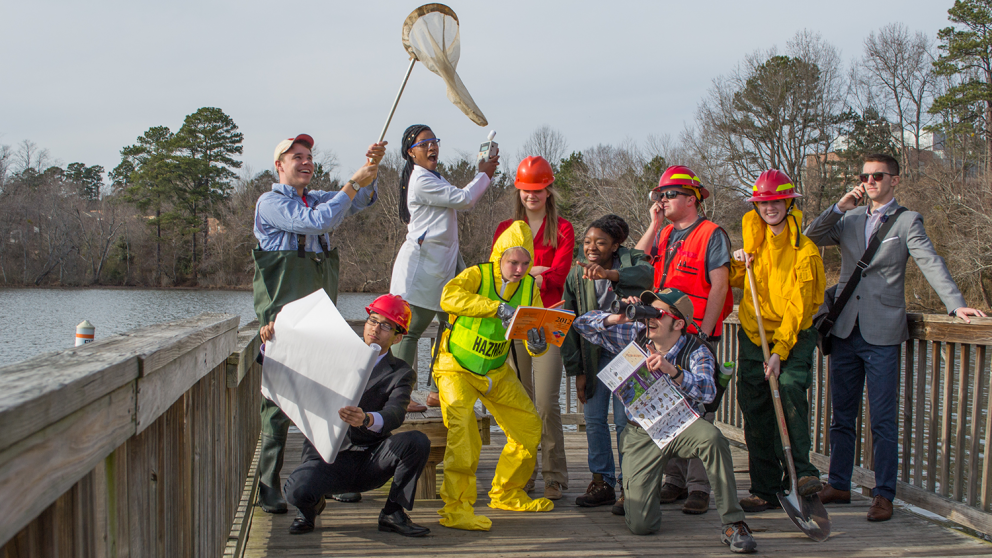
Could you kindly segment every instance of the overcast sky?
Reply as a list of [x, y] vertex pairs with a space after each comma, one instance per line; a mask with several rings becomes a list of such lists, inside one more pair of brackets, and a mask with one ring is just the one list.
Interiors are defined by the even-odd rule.
[[[383, 0], [358, 2], [320, 1], [285, 2], [182, 0], [163, 2], [94, 0], [87, 2], [36, 0], [0, 4], [0, 48], [4, 78], [0, 96], [0, 144], [15, 145], [26, 139], [49, 151], [55, 161], [102, 165], [108, 172], [119, 163], [119, 150], [152, 126], [164, 125], [178, 131], [185, 116], [204, 106], [219, 107], [232, 117], [244, 135], [244, 161], [255, 173], [270, 168], [273, 148], [279, 140], [303, 132], [312, 134], [321, 150], [333, 152], [340, 162], [339, 175], [348, 175], [361, 163], [364, 150], [378, 135], [409, 61], [400, 40], [403, 19], [422, 2]], [[480, 129], [447, 100], [442, 80], [417, 64], [386, 137], [395, 153], [403, 128], [414, 123], [428, 123], [442, 140], [442, 160], [454, 159], [458, 152], [474, 152], [491, 128], [505, 153], [515, 154], [534, 129], [546, 124], [565, 134], [571, 151], [603, 143], [644, 142], [648, 136], [675, 135], [693, 121], [695, 109], [714, 78], [730, 72], [747, 53], [784, 44], [800, 30], [811, 29], [838, 48], [846, 64], [862, 55], [864, 37], [888, 23], [899, 22], [932, 36], [949, 24], [946, 12], [952, 0], [835, 0], [831, 2], [760, 0], [745, 2], [665, 1], [561, 2], [449, 0], [461, 23], [461, 57], [457, 71], [490, 123]]]

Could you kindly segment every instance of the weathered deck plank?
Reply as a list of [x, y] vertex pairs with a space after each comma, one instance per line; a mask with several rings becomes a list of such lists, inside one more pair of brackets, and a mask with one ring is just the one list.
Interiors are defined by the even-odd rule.
[[[409, 539], [376, 530], [376, 520], [385, 498], [385, 489], [366, 494], [362, 502], [355, 504], [332, 502], [318, 519], [316, 532], [295, 537], [287, 534], [294, 513], [274, 517], [255, 508], [245, 557], [326, 556], [398, 557], [403, 556], [526, 556], [533, 557], [690, 555], [696, 558], [730, 555], [728, 549], [719, 541], [720, 520], [711, 501], [711, 511], [701, 516], [682, 515], [679, 504], [666, 505], [662, 531], [657, 535], [642, 537], [631, 535], [621, 517], [613, 516], [607, 507], [587, 509], [574, 506], [574, 498], [583, 492], [591, 477], [586, 468], [585, 433], [566, 433], [566, 447], [570, 472], [569, 488], [551, 513], [527, 514], [488, 509], [486, 495], [504, 437], [494, 432], [491, 446], [484, 446], [479, 469], [479, 499], [475, 509], [494, 521], [490, 532], [470, 532], [447, 529], [437, 524], [440, 501], [419, 501], [411, 516], [413, 520], [432, 529], [432, 535], [423, 539]], [[961, 556], [992, 555], [992, 545], [938, 525], [898, 508], [892, 521], [871, 525], [864, 519], [870, 500], [855, 495], [852, 505], [829, 505], [834, 535], [827, 541], [818, 545], [801, 535], [780, 510], [751, 515], [747, 521], [755, 532], [759, 553], [795, 556]], [[735, 448], [734, 457], [740, 495], [745, 496], [748, 482], [746, 453]], [[284, 476], [291, 472], [298, 462], [303, 437], [293, 434], [288, 445]]]

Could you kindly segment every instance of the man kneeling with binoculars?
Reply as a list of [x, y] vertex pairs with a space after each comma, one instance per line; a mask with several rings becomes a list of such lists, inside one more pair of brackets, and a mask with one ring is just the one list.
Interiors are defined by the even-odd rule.
[[[647, 365], [649, 369], [666, 373], [693, 406], [713, 401], [716, 393], [714, 378], [715, 358], [707, 345], [694, 335], [686, 333], [686, 324], [692, 321], [693, 306], [687, 295], [676, 289], [667, 288], [656, 292], [644, 291], [639, 298], [631, 297], [613, 304], [613, 313], [591, 311], [576, 319], [572, 326], [582, 337], [617, 355], [630, 343], [636, 341], [648, 354]], [[739, 504], [729, 443], [715, 426], [705, 420], [697, 420], [661, 449], [635, 421], [629, 421], [620, 438], [621, 451], [625, 454], [622, 466], [625, 501], [625, 518], [628, 528], [635, 534], [645, 535], [658, 531], [661, 525], [659, 495], [665, 466], [671, 457], [700, 458], [711, 482], [723, 526], [721, 539], [735, 553], [755, 552], [756, 544], [744, 519], [744, 513]]]

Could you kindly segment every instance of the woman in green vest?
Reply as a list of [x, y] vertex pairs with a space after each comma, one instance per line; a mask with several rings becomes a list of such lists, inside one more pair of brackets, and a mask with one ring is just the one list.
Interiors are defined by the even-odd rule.
[[[439, 392], [444, 423], [448, 430], [441, 495], [445, 505], [439, 512], [442, 526], [470, 530], [489, 530], [491, 522], [487, 517], [475, 514], [473, 508], [476, 498], [476, 474], [481, 446], [474, 410], [475, 402], [480, 399], [506, 434], [507, 441], [496, 468], [490, 492], [490, 507], [514, 511], [550, 511], [554, 504], [546, 498], [531, 499], [524, 490], [536, 463], [536, 451], [541, 438], [542, 422], [533, 403], [507, 361], [510, 345], [505, 336], [505, 329], [518, 306], [542, 306], [539, 290], [528, 273], [533, 259], [533, 236], [525, 221], [515, 221], [494, 243], [490, 261], [464, 270], [444, 286], [440, 304], [448, 314], [452, 329], [442, 334], [434, 376]], [[542, 330], [531, 329], [524, 347], [533, 357], [546, 353], [547, 343]]]

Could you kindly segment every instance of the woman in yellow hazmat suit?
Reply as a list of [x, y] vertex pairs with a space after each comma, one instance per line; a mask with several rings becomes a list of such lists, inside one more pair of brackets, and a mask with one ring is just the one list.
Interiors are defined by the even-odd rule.
[[[812, 326], [812, 318], [823, 300], [825, 284], [824, 270], [818, 247], [800, 232], [801, 212], [795, 208], [794, 199], [800, 197], [788, 176], [779, 170], [768, 170], [759, 177], [754, 186], [755, 211], [747, 212], [742, 221], [743, 249], [735, 252], [729, 285], [745, 289], [739, 309], [741, 328], [738, 334], [738, 399], [744, 418], [746, 439], [749, 451], [750, 496], [741, 501], [741, 507], [749, 514], [780, 506], [776, 495], [790, 486], [781, 442], [777, 429], [771, 391], [766, 378], [775, 373], [780, 383], [779, 395], [785, 412], [800, 493], [807, 497], [820, 489], [819, 472], [809, 459], [810, 443], [807, 391], [812, 382], [812, 361], [818, 333]], [[751, 288], [746, 276], [745, 260], [752, 260], [761, 314], [771, 354], [768, 363], [764, 362]]]
[[[507, 440], [498, 462], [490, 493], [489, 507], [514, 511], [551, 511], [554, 504], [546, 498], [531, 499], [523, 489], [534, 468], [543, 425], [535, 407], [507, 361], [510, 344], [505, 340], [505, 326], [517, 306], [542, 306], [539, 291], [528, 273], [533, 257], [533, 236], [525, 221], [516, 221], [495, 241], [489, 262], [468, 268], [446, 284], [441, 297], [441, 306], [450, 316], [451, 329], [443, 333], [434, 372], [445, 426], [448, 430], [441, 495], [445, 505], [439, 512], [441, 526], [468, 530], [489, 530], [492, 522], [487, 517], [475, 514], [473, 508], [477, 496], [476, 473], [481, 447], [474, 411], [475, 402], [480, 399], [506, 434]], [[533, 329], [525, 346], [532, 356], [539, 356], [547, 350], [546, 340]]]

